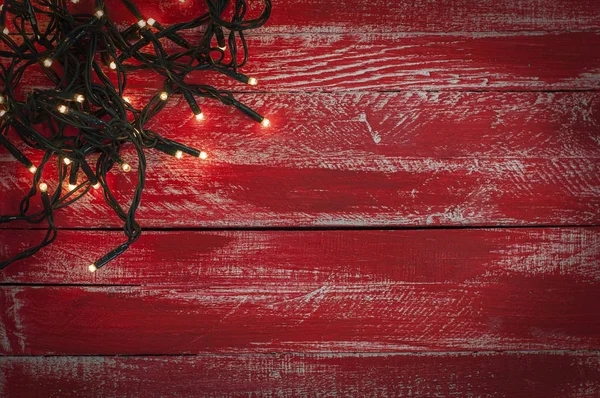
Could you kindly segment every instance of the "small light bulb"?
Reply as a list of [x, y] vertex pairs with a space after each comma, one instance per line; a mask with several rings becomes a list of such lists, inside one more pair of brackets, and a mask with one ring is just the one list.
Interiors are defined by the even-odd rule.
[[63, 105], [59, 105], [61, 106], [57, 106], [59, 107], [57, 108], [59, 112], [63, 114], [67, 113], [68, 109], [67, 106]]
[[89, 270], [89, 271], [93, 273], [97, 271], [97, 266], [96, 268], [95, 264], [91, 264], [91, 266], [90, 264], [88, 268]]
[[180, 3], [185, 3], [185, 0], [179, 0]]
[[10, 33], [8, 28], [6, 26], [3, 30], [3, 32], [6, 36], [7, 35]]
[[256, 78], [252, 77], [251, 76], [248, 80], [248, 84], [251, 85], [256, 85], [258, 84], [258, 80]]
[[95, 189], [96, 189], [100, 188], [101, 184], [98, 182], [95, 184], [91, 186]]
[[177, 150], [175, 154], [175, 157], [178, 159], [182, 159], [183, 157], [183, 152], [181, 150]]
[[199, 155], [199, 158], [205, 160], [203, 159], [207, 159], [208, 155], [206, 152], [202, 151], [201, 151]]
[[76, 189], [77, 187], [76, 185], [72, 184], [68, 184], [68, 187], [69, 191], [72, 191]]
[[117, 68], [117, 64], [113, 61], [111, 61], [109, 65], [109, 68], [113, 70], [115, 70]]
[[222, 46], [224, 47], [218, 46], [219, 49], [223, 51], [225, 51], [227, 48], [227, 46]]
[[94, 15], [98, 18], [100, 18], [104, 16], [104, 12], [101, 10], [97, 10]]
[[72, 3], [77, 4], [79, 1], [80, 0], [71, 0]]
[[39, 187], [40, 192], [45, 193], [43, 192], [47, 192], [48, 187], [46, 183], [42, 182], [41, 182], [38, 187]]
[[85, 101], [85, 97], [81, 94], [77, 94], [75, 97], [75, 101], [80, 102], [78, 103], [83, 103]]
[[67, 165], [71, 164], [73, 162], [70, 159], [65, 157], [63, 160], [64, 164]]
[[204, 116], [202, 112], [199, 113], [195, 115], [197, 121], [198, 119], [199, 121], [204, 119]]
[[125, 172], [127, 172], [131, 171], [131, 167], [128, 163], [124, 163], [121, 165], [121, 169]]
[[32, 173], [36, 173], [37, 169], [37, 167], [35, 166], [31, 166], [29, 169], [30, 172]]
[[123, 101], [130, 104], [131, 102], [129, 97], [124, 96], [123, 99]]
[[149, 18], [147, 21], [148, 25], [152, 26], [154, 25], [156, 21], [152, 18]]
[[0, 117], [3, 117], [6, 113], [6, 111], [4, 110], [0, 110]]
[[269, 127], [271, 124], [270, 120], [266, 118], [263, 118], [262, 122], [261, 120], [261, 125], [264, 127]]
[[139, 20], [137, 23], [137, 24], [140, 28], [144, 28], [146, 25], [146, 20], [145, 22], [142, 18], [142, 20]]
[[5, 100], [4, 96], [0, 95], [0, 104], [4, 103], [5, 101]]
[[168, 93], [165, 91], [164, 91], [160, 93], [160, 99], [164, 101], [166, 101], [168, 98]]
[[43, 61], [43, 65], [46, 67], [51, 67], [53, 63], [53, 60], [49, 58], [47, 58]]

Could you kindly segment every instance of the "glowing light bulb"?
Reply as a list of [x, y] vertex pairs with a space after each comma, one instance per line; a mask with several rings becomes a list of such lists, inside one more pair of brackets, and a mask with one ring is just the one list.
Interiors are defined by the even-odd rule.
[[59, 105], [61, 106], [57, 106], [59, 107], [57, 108], [59, 112], [63, 114], [67, 113], [68, 109], [67, 106], [63, 105]]
[[179, 0], [180, 3], [185, 3], [185, 0]]
[[199, 113], [195, 115], [196, 119], [197, 120], [199, 121], [204, 119], [204, 116], [202, 112]]
[[164, 101], [166, 101], [168, 98], [168, 93], [164, 91], [160, 93], [160, 99]]
[[53, 63], [52, 59], [48, 58], [47, 58], [43, 61], [43, 65], [46, 67], [51, 67]]
[[4, 103], [5, 101], [5, 100], [4, 96], [0, 95], [0, 104]]
[[137, 23], [137, 24], [140, 28], [144, 28], [146, 25], [146, 20], [145, 22], [142, 18], [142, 20], [139, 20]]
[[227, 46], [222, 46], [224, 47], [218, 46], [219, 49], [223, 51], [225, 51], [227, 48]]
[[8, 28], [5, 27], [3, 30], [3, 32], [6, 36], [7, 35], [10, 33]]
[[98, 182], [95, 184], [91, 186], [95, 189], [96, 189], [100, 188], [101, 184]]
[[183, 152], [181, 150], [177, 150], [175, 154], [175, 157], [178, 159], [182, 159], [183, 157]]
[[88, 268], [89, 271], [93, 273], [97, 271], [97, 266], [96, 268], [95, 264], [90, 264]]
[[156, 21], [152, 18], [149, 18], [147, 21], [148, 25], [152, 26], [154, 25]]
[[79, 1], [80, 0], [71, 0], [72, 3], [77, 4]]
[[263, 118], [262, 122], [261, 120], [261, 125], [264, 127], [269, 127], [271, 124], [270, 120], [266, 118]]
[[252, 77], [251, 76], [248, 80], [248, 84], [251, 85], [256, 85], [258, 84], [258, 80], [256, 78]]
[[6, 113], [6, 111], [4, 110], [0, 110], [0, 117], [3, 117]]
[[202, 151], [201, 151], [199, 155], [199, 158], [205, 160], [203, 159], [207, 159], [208, 155], [206, 152]]
[[115, 70], [117, 68], [117, 64], [113, 61], [111, 61], [109, 65], [109, 68], [113, 70]]
[[104, 12], [101, 10], [97, 10], [94, 15], [99, 19], [104, 16]]
[[39, 184], [38, 189], [39, 187], [40, 192], [45, 193], [43, 192], [47, 192], [48, 187], [46, 183], [43, 182]]
[[85, 101], [85, 97], [81, 94], [77, 94], [74, 99], [76, 99], [74, 100], [80, 103], [83, 103]]
[[72, 191], [76, 189], [77, 187], [76, 185], [72, 184], [68, 184], [68, 187], [69, 191]]
[[131, 167], [128, 163], [124, 163], [121, 165], [121, 169], [125, 172], [127, 172], [131, 171]]
[[64, 164], [67, 165], [71, 164], [73, 162], [70, 159], [65, 157], [63, 160]]
[[130, 98], [125, 96], [123, 97], [123, 101], [127, 103], [131, 103]]
[[35, 172], [36, 174], [37, 168], [36, 166], [35, 166], [31, 166], [29, 169], [30, 172], [34, 174]]

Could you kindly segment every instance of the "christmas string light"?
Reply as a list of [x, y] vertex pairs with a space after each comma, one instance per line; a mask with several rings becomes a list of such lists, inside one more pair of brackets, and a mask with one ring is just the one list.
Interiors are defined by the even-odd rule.
[[[122, 221], [126, 241], [88, 265], [88, 271], [95, 272], [124, 252], [140, 237], [141, 229], [135, 217], [142, 196], [145, 180], [147, 151], [156, 150], [180, 159], [189, 156], [204, 160], [209, 157], [208, 153], [160, 135], [146, 126], [173, 97], [182, 97], [187, 103], [193, 116], [200, 122], [205, 118], [196, 98], [209, 98], [234, 107], [264, 127], [269, 127], [270, 120], [234, 98], [233, 93], [204, 84], [187, 83], [185, 77], [194, 72], [212, 70], [243, 83], [256, 86], [259, 81], [238, 71], [248, 60], [245, 31], [263, 26], [270, 16], [271, 0], [255, 0], [263, 3], [262, 13], [254, 18], [246, 18], [247, 0], [205, 0], [209, 11], [188, 21], [166, 27], [150, 16], [143, 16], [131, 0], [120, 0], [133, 16], [131, 25], [121, 30], [115, 25], [103, 0], [96, 0], [91, 14], [70, 11], [66, 0], [7, 0], [0, 10], [0, 39], [8, 50], [0, 50], [0, 76], [4, 85], [0, 95], [0, 144], [25, 168], [33, 174], [31, 188], [22, 200], [18, 214], [0, 216], [0, 223], [19, 222], [47, 225], [47, 232], [40, 243], [0, 263], [0, 269], [36, 253], [56, 239], [58, 230], [54, 222], [54, 211], [73, 205], [92, 190], [101, 190], [107, 204]], [[127, 78], [140, 70], [153, 71], [164, 83], [143, 108], [136, 107], [125, 93]], [[137, 177], [133, 195], [125, 207], [117, 201], [107, 180], [110, 173], [135, 173]], [[47, 88], [37, 88], [27, 95], [19, 94], [21, 79], [39, 67], [48, 82]], [[39, 164], [35, 164], [9, 139], [9, 131], [26, 145], [43, 155]], [[45, 166], [55, 159], [57, 169], [55, 177], [44, 175]], [[42, 205], [40, 210], [30, 212], [30, 200], [39, 195]], [[196, 29], [200, 34], [199, 40], [191, 41], [184, 32]], [[129, 162], [136, 155], [135, 169]], [[134, 149], [134, 154], [122, 152], [128, 148]], [[232, 16], [227, 19], [221, 17], [231, 11]], [[45, 28], [37, 23], [43, 18]]]

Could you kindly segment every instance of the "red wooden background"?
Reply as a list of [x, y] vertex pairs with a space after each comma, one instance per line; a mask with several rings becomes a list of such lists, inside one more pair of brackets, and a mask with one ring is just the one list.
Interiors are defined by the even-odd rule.
[[[208, 102], [202, 107], [208, 119], [199, 126], [181, 100], [174, 99], [153, 126], [164, 135], [206, 149], [211, 155], [205, 164], [149, 153], [146, 189], [138, 217], [146, 233], [127, 253], [96, 274], [87, 272], [87, 265], [123, 240], [119, 220], [104, 206], [101, 194], [92, 194], [55, 217], [62, 230], [54, 245], [0, 273], [0, 397], [125, 396], [491, 396], [600, 397], [600, 4], [595, 0], [337, 0], [274, 0], [273, 16], [266, 27], [248, 37], [252, 58], [245, 70], [262, 84], [251, 88], [200, 73], [192, 78], [237, 90], [240, 98], [273, 120], [273, 127], [266, 131], [229, 108]], [[32, 176], [0, 150], [0, 214], [15, 212]], [[166, 24], [189, 18], [204, 8], [201, 0], [154, 0], [137, 2], [144, 15]], [[43, 232], [5, 224], [0, 231], [0, 257], [5, 258], [39, 240]], [[130, 81], [132, 101], [141, 101], [161, 86], [142, 75]], [[134, 174], [115, 175], [111, 183], [123, 201], [130, 196]], [[116, 0], [109, 1], [108, 13], [125, 24], [135, 22]], [[39, 76], [30, 75], [25, 90], [44, 83]], [[259, 1], [250, 1], [250, 10], [258, 12]], [[86, 0], [76, 7], [91, 7]]]

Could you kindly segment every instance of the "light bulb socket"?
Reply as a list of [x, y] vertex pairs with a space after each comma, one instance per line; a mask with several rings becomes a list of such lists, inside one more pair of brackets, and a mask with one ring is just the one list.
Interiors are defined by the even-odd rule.
[[16, 147], [7, 139], [4, 135], [0, 134], [0, 141], [7, 149], [12, 156], [24, 166], [28, 169], [32, 170], [35, 167], [31, 161]]
[[92, 185], [95, 185], [99, 181], [89, 165], [85, 160], [81, 160], [83, 161], [79, 162], [82, 170]]
[[244, 104], [238, 101], [234, 100], [232, 104], [241, 111], [255, 121], [259, 123], [261, 123], [265, 118], [257, 112], [252, 109]]
[[[92, 264], [90, 265], [89, 270], [93, 272], [101, 268], [127, 250], [130, 244], [129, 242], [125, 242], [103, 256]], [[92, 271], [92, 266], [95, 268]]]

